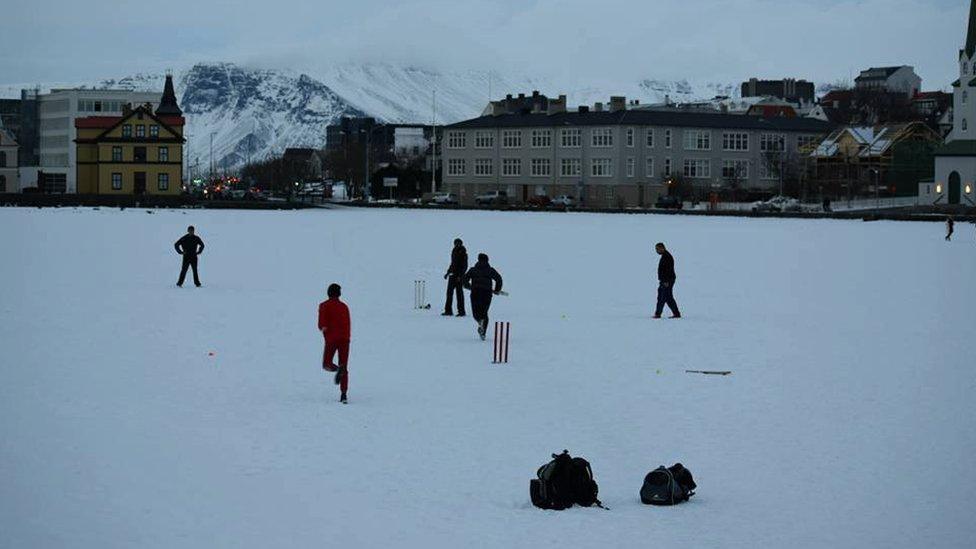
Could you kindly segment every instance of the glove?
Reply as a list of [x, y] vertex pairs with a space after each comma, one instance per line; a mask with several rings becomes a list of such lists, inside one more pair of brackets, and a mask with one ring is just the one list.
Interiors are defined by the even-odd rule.
[[449, 277], [449, 273], [445, 273], [444, 278], [446, 281]]

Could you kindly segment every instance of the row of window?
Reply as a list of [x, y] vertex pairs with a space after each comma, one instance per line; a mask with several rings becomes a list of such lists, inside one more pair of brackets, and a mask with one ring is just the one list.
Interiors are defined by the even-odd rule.
[[[129, 138], [133, 137], [133, 125], [129, 124], [122, 124], [122, 137]], [[146, 125], [142, 124], [137, 124], [135, 127], [135, 137], [140, 138], [146, 137]], [[159, 136], [159, 126], [154, 124], [149, 125], [149, 136], [154, 138]]]
[[78, 111], [83, 112], [107, 112], [116, 113], [121, 112], [123, 103], [124, 102], [117, 100], [78, 99]]
[[[748, 180], [750, 161], [738, 159], [727, 159], [722, 161], [722, 178], [726, 180]], [[686, 177], [698, 179], [706, 179], [711, 177], [711, 162], [707, 159], [684, 159], [681, 173]], [[595, 158], [590, 160], [590, 177], [611, 177], [613, 173], [613, 158]], [[552, 160], [547, 158], [532, 158], [529, 163], [529, 175], [533, 177], [552, 177]], [[564, 158], [559, 160], [559, 176], [564, 177], [580, 176], [582, 163], [580, 158]], [[517, 158], [502, 158], [501, 163], [501, 175], [507, 177], [518, 177], [522, 175], [522, 160]], [[494, 163], [492, 159], [481, 158], [473, 160], [473, 176], [494, 176]], [[467, 176], [467, 161], [463, 159], [448, 159], [448, 176]], [[774, 179], [778, 177], [774, 165], [759, 162], [759, 176], [763, 179]], [[632, 156], [626, 159], [626, 177], [636, 177], [636, 161]], [[646, 177], [656, 177], [654, 158], [646, 158], [644, 173]], [[668, 177], [672, 175], [672, 158], [665, 158], [661, 175]]]
[[[683, 130], [683, 146], [685, 150], [711, 151], [712, 130]], [[750, 136], [749, 132], [722, 132], [722, 151], [749, 151]], [[786, 134], [764, 133], [759, 135], [759, 146], [761, 152], [781, 152], [786, 150]], [[598, 148], [608, 148], [613, 146], [614, 136], [614, 128], [593, 128], [590, 137], [590, 146]], [[580, 148], [582, 141], [582, 130], [578, 128], [565, 128], [559, 130], [559, 145], [563, 148]], [[552, 146], [552, 129], [537, 129], [529, 131], [529, 141], [531, 148], [548, 148]], [[506, 149], [517, 149], [523, 146], [523, 130], [501, 130], [501, 148]], [[474, 149], [490, 149], [495, 147], [495, 132], [488, 130], [474, 131]], [[450, 131], [447, 136], [448, 149], [462, 149], [467, 147], [467, 133], [462, 131]], [[651, 148], [655, 147], [655, 129], [648, 128], [644, 130], [644, 142], [646, 147]], [[797, 147], [801, 148], [819, 140], [816, 136], [802, 135], [797, 137]], [[625, 142], [627, 147], [635, 147], [635, 128], [625, 128]], [[672, 131], [666, 128], [663, 132], [665, 149], [672, 148]]]
[[[146, 147], [138, 147], [133, 147], [133, 161], [138, 162], [147, 162], [147, 151]], [[157, 162], [169, 162], [168, 147], [162, 146], [157, 148]], [[120, 146], [113, 146], [111, 160], [113, 162], [123, 162], [123, 148]]]
[[[169, 173], [160, 173], [157, 177], [157, 189], [160, 191], [167, 191], [169, 188]], [[122, 190], [123, 186], [123, 174], [119, 173], [111, 173], [111, 185], [113, 190]], [[135, 184], [133, 176], [133, 186]]]

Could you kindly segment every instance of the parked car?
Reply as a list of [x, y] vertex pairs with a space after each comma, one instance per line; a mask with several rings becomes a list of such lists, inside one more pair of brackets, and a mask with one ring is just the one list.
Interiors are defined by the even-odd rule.
[[683, 203], [680, 197], [674, 196], [660, 196], [655, 203], [655, 208], [668, 209], [683, 209]]
[[430, 196], [429, 202], [435, 204], [454, 205], [458, 204], [458, 199], [456, 195], [452, 193], [448, 192], [435, 192]]
[[476, 196], [475, 200], [477, 205], [504, 205], [508, 203], [507, 191], [489, 191], [491, 192]]
[[552, 200], [546, 195], [536, 195], [531, 197], [527, 200], [527, 204], [532, 207], [539, 208], [547, 208], [552, 204]]
[[800, 206], [799, 201], [793, 198], [778, 195], [773, 197], [766, 201], [758, 201], [753, 203], [752, 208], [752, 212], [770, 212], [793, 211], [800, 211]]
[[574, 198], [568, 195], [559, 195], [551, 200], [551, 205], [560, 207], [567, 208], [575, 206]]

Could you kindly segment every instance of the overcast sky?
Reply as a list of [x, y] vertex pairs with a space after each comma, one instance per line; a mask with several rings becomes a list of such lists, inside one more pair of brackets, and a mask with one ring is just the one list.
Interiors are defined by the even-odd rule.
[[805, 78], [819, 83], [851, 78], [862, 67], [898, 64], [914, 65], [926, 89], [944, 88], [958, 76], [956, 56], [965, 39], [969, 0], [588, 0], [510, 0], [488, 1], [444, 0], [390, 1], [200, 0], [113, 1], [93, 0], [13, 0], [0, 11], [0, 83], [81, 82], [185, 66], [200, 61], [225, 61], [306, 71], [314, 76], [316, 69], [334, 63], [373, 61], [404, 63], [436, 69], [492, 69], [501, 74], [539, 74], [544, 76], [613, 81], [649, 78], [736, 82], [752, 76]]

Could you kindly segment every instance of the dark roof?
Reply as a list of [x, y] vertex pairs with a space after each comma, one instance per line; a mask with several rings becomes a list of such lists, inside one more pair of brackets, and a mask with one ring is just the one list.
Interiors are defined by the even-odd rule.
[[887, 67], [872, 67], [860, 72], [858, 78], [857, 76], [854, 81], [882, 79], [886, 79], [901, 68], [903, 66], [891, 66]]
[[976, 156], [976, 140], [954, 140], [945, 144], [937, 149], [934, 154], [937, 156]]
[[177, 103], [172, 79], [172, 75], [167, 74], [164, 87], [164, 92], [159, 105], [156, 110], [156, 116], [181, 116], [182, 112]]
[[702, 128], [720, 128], [766, 130], [795, 131], [826, 133], [832, 129], [832, 124], [811, 118], [765, 117], [737, 114], [694, 112], [681, 112], [646, 110], [625, 110], [616, 112], [567, 112], [549, 115], [545, 113], [518, 113], [495, 116], [483, 116], [445, 126], [450, 129], [512, 127], [534, 127], [636, 125], [668, 126]]
[[976, 50], [976, 0], [971, 0], [967, 38], [966, 44], [964, 50], [967, 56], [971, 58]]

